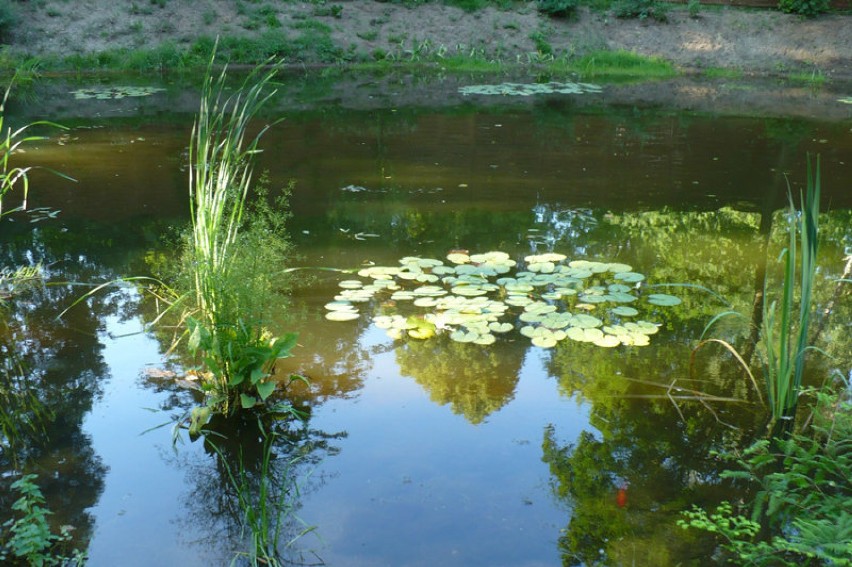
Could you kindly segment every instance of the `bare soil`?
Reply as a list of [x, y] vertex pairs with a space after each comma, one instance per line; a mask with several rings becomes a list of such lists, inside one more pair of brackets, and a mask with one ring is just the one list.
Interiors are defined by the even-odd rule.
[[[234, 35], [255, 36], [277, 30], [295, 38], [310, 33], [328, 37], [349, 60], [367, 60], [387, 54], [402, 59], [461, 53], [522, 62], [533, 60], [543, 41], [555, 55], [581, 55], [599, 49], [622, 49], [669, 60], [684, 69], [727, 68], [748, 74], [815, 73], [830, 78], [852, 79], [852, 15], [824, 15], [811, 21], [775, 11], [704, 7], [697, 18], [691, 18], [683, 7], [673, 8], [668, 23], [616, 19], [610, 14], [583, 10], [574, 21], [555, 20], [537, 13], [534, 3], [520, 3], [510, 12], [491, 8], [470, 13], [435, 2], [412, 8], [369, 0], [341, 0], [323, 3], [293, 2], [242, 2], [231, 0], [82, 0], [71, 2], [17, 2], [21, 24], [11, 38], [12, 48], [34, 55], [88, 54], [115, 48], [149, 48], [168, 41], [186, 47], [200, 36]], [[309, 59], [292, 63], [313, 63]]]

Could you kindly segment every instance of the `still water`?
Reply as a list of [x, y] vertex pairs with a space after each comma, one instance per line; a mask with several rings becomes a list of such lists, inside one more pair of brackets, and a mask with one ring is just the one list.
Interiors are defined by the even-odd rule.
[[[707, 564], [714, 544], [674, 525], [681, 510], [739, 496], [717, 478], [724, 465], [709, 453], [731, 442], [746, 443], [765, 422], [752, 387], [725, 354], [707, 347], [690, 366], [690, 354], [712, 316], [731, 307], [748, 314], [763, 258], [778, 256], [787, 186], [803, 187], [807, 152], [821, 154], [825, 216], [818, 301], [828, 300], [851, 247], [852, 120], [748, 115], [749, 108], [718, 113], [646, 105], [573, 100], [565, 94], [524, 102], [464, 99], [440, 107], [387, 101], [367, 107], [334, 101], [274, 114], [286, 119], [264, 135], [258, 171], [267, 171], [273, 190], [292, 182], [290, 233], [298, 255], [291, 265], [351, 269], [369, 265], [395, 265], [404, 255], [444, 259], [451, 250], [503, 251], [515, 258], [552, 251], [577, 259], [627, 263], [647, 277], [645, 283], [703, 286], [659, 288], [684, 300], [680, 307], [651, 310], [660, 327], [649, 346], [607, 349], [569, 341], [544, 350], [515, 332], [492, 346], [460, 344], [446, 338], [393, 341], [365, 315], [354, 322], [328, 322], [324, 308], [348, 274], [308, 270], [292, 284], [292, 296], [269, 308], [278, 330], [299, 332], [299, 348], [278, 370], [309, 377], [310, 388], [293, 387], [290, 394], [311, 417], [275, 448], [274, 476], [294, 507], [282, 532], [288, 558], [298, 563], [349, 566], [491, 566]], [[17, 297], [8, 307], [2, 345], [25, 366], [41, 400], [54, 412], [42, 433], [22, 444], [27, 469], [38, 473], [57, 524], [70, 524], [91, 565], [225, 565], [246, 549], [233, 492], [212, 450], [183, 436], [174, 444], [170, 422], [192, 407], [193, 399], [165, 370], [181, 370], [164, 356], [168, 339], [143, 329], [153, 307], [131, 286], [105, 290], [55, 318], [94, 284], [151, 272], [151, 260], [171, 249], [168, 238], [188, 223], [186, 149], [193, 117], [192, 95], [167, 91], [134, 101], [88, 101], [76, 112], [67, 90], [53, 85], [50, 100], [37, 97], [18, 110], [20, 116], [59, 120], [70, 128], [31, 148], [20, 158], [73, 176], [76, 184], [38, 170], [31, 175], [30, 216], [18, 215], [1, 223], [3, 265], [44, 264], [49, 284]], [[822, 329], [839, 361], [814, 365], [812, 381], [850, 365], [844, 326], [852, 315], [846, 300]], [[237, 436], [222, 449], [259, 461], [259, 441]], [[730, 340], [742, 339], [748, 331], [733, 324], [719, 330]], [[14, 466], [4, 454], [4, 508]], [[695, 402], [698, 393], [737, 400]], [[379, 298], [363, 311], [394, 308]], [[767, 254], [760, 232], [772, 234]]]

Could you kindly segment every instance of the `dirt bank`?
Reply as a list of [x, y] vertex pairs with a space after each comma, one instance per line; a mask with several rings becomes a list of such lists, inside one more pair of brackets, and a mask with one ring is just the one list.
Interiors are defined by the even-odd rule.
[[816, 73], [831, 78], [852, 78], [852, 15], [825, 15], [811, 21], [779, 12], [706, 7], [693, 19], [683, 7], [673, 8], [668, 23], [617, 19], [608, 14], [583, 10], [574, 21], [553, 20], [536, 12], [534, 3], [519, 3], [516, 9], [505, 11], [490, 8], [470, 13], [435, 2], [412, 8], [367, 0], [320, 3], [296, 2], [237, 2], [230, 0], [82, 0], [74, 2], [16, 2], [21, 22], [11, 38], [12, 48], [33, 55], [87, 54], [115, 48], [149, 48], [168, 42], [187, 47], [200, 36], [286, 37], [302, 42], [301, 63], [319, 60], [371, 60], [382, 57], [413, 58], [462, 53], [522, 62], [532, 59], [537, 51], [551, 49], [554, 55], [579, 55], [600, 49], [623, 49], [646, 55], [665, 57], [684, 69], [720, 68], [737, 69], [747, 74]]

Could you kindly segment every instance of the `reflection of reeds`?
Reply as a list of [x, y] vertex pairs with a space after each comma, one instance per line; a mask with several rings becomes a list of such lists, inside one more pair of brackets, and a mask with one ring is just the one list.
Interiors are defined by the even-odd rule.
[[[248, 536], [250, 543], [249, 549], [237, 554], [246, 558], [251, 566], [268, 565], [275, 566], [284, 564], [281, 558], [281, 537], [285, 521], [295, 519], [294, 510], [298, 496], [298, 487], [285, 471], [276, 471], [273, 466], [273, 449], [275, 434], [263, 433], [264, 443], [259, 469], [252, 474], [241, 450], [235, 466], [228, 462], [224, 452], [208, 437], [207, 442], [213, 447], [225, 470], [228, 480], [235, 492], [241, 513], [241, 524], [244, 537]], [[306, 526], [296, 536], [282, 545], [290, 548], [295, 541], [313, 529]], [[284, 485], [275, 485], [274, 476], [283, 479]], [[289, 468], [294, 465], [299, 458], [295, 458], [285, 465]]]

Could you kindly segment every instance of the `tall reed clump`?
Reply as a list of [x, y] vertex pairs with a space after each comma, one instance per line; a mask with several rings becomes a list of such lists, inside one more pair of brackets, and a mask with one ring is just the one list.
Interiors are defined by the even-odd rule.
[[[761, 326], [762, 362], [769, 404], [774, 419], [794, 419], [802, 384], [806, 353], [813, 348], [808, 343], [812, 297], [817, 261], [820, 189], [820, 164], [817, 156], [816, 173], [812, 172], [810, 158], [808, 159], [806, 192], [800, 195], [801, 210], [797, 212], [791, 194], [788, 190], [789, 209], [788, 216], [788, 245], [782, 254], [784, 261], [784, 279], [780, 300], [772, 301], [765, 309]], [[796, 303], [796, 289], [797, 269], [799, 282], [798, 291], [798, 307]]]
[[[800, 210], [793, 203], [792, 191], [788, 189], [787, 232], [789, 241], [778, 259], [784, 262], [782, 287], [780, 297], [763, 305], [760, 321], [756, 323], [759, 328], [758, 352], [760, 356], [765, 388], [773, 424], [791, 423], [795, 416], [804, 372], [806, 353], [815, 348], [808, 344], [808, 338], [812, 307], [812, 296], [816, 271], [818, 244], [820, 185], [820, 164], [817, 156], [815, 173], [808, 157], [806, 190], [800, 193]], [[692, 354], [708, 343], [719, 343], [732, 353], [756, 386], [757, 382], [746, 361], [730, 342], [720, 339], [712, 338], [700, 341]], [[715, 317], [705, 329], [705, 334], [720, 319], [729, 315], [743, 316], [736, 312], [725, 312]], [[764, 297], [771, 297], [769, 278], [764, 281]]]
[[275, 338], [265, 328], [264, 314], [269, 308], [250, 285], [269, 286], [268, 264], [258, 252], [256, 243], [246, 244], [246, 227], [250, 225], [247, 203], [253, 179], [253, 158], [259, 151], [257, 143], [270, 126], [265, 126], [249, 140], [250, 124], [275, 91], [268, 88], [277, 71], [275, 66], [258, 66], [232, 95], [227, 96], [226, 69], [214, 77], [212, 58], [203, 85], [199, 114], [194, 125], [189, 151], [190, 159], [189, 193], [192, 221], [191, 232], [186, 239], [183, 263], [191, 307], [184, 313], [188, 334], [188, 347], [203, 363], [201, 386], [208, 395], [208, 405], [193, 415], [193, 429], [204, 425], [213, 410], [227, 414], [240, 407], [249, 408], [266, 400], [275, 389], [276, 384], [270, 377], [276, 360], [288, 356], [297, 341], [294, 332]]

